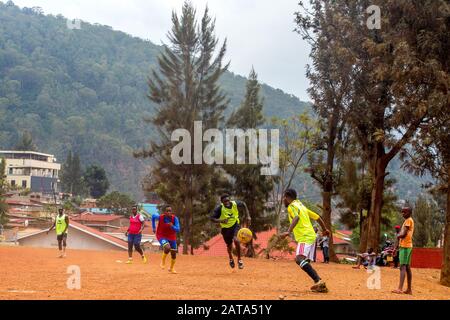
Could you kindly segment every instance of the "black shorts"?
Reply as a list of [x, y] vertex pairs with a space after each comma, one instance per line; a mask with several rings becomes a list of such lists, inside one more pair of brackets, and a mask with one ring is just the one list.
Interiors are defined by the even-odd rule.
[[237, 222], [233, 227], [229, 228], [223, 228], [221, 232], [225, 242], [228, 246], [233, 244], [233, 240], [237, 235], [239, 231], [241, 228], [239, 224]]
[[66, 234], [58, 235], [57, 234], [57, 239], [58, 241], [62, 241], [67, 240], [67, 232]]

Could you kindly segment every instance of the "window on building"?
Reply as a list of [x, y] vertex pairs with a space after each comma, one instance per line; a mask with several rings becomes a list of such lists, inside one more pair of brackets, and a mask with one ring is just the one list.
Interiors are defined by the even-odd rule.
[[11, 180], [11, 186], [14, 186], [12, 187], [16, 186], [16, 181], [15, 180]]
[[24, 180], [22, 182], [22, 188], [26, 189], [27, 187], [27, 182], [28, 181]]
[[12, 175], [13, 173], [13, 168], [9, 168], [9, 175]]

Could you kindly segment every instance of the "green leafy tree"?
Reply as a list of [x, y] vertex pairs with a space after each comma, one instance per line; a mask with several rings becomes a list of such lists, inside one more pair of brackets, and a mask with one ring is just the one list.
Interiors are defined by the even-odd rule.
[[223, 120], [223, 112], [229, 103], [219, 84], [219, 80], [228, 68], [228, 64], [224, 66], [223, 61], [226, 50], [226, 42], [218, 49], [218, 41], [214, 35], [215, 25], [207, 8], [199, 24], [197, 20], [196, 11], [190, 2], [185, 2], [180, 16], [173, 12], [172, 17], [172, 28], [168, 35], [170, 45], [166, 45], [158, 60], [159, 72], [153, 71], [148, 82], [150, 91], [149, 99], [157, 105], [157, 113], [150, 121], [158, 129], [159, 139], [152, 141], [150, 149], [135, 153], [136, 157], [150, 157], [155, 161], [152, 170], [152, 187], [165, 202], [172, 204], [180, 215], [182, 227], [183, 253], [193, 252], [195, 239], [199, 237], [194, 228], [195, 220], [208, 214], [213, 208], [216, 202], [221, 172], [215, 167], [204, 164], [194, 164], [201, 154], [195, 155], [193, 149], [184, 151], [182, 155], [189, 159], [178, 165], [174, 164], [171, 157], [172, 150], [177, 144], [170, 140], [174, 130], [183, 129], [186, 134], [194, 137], [194, 121], [202, 121], [203, 130], [218, 128], [219, 122]]
[[[445, 106], [441, 109], [435, 109], [430, 120], [429, 124], [422, 126], [420, 132], [413, 141], [414, 152], [404, 151], [403, 156], [408, 161], [404, 164], [409, 170], [419, 175], [423, 175], [427, 172], [431, 174], [435, 182], [431, 184], [432, 188], [432, 192], [437, 199], [443, 198], [447, 201], [440, 201], [442, 210], [446, 212], [444, 236], [444, 262], [441, 274], [441, 283], [446, 286], [450, 286], [450, 188], [450, 115]], [[447, 87], [443, 86], [442, 90], [448, 90], [448, 83], [450, 83], [448, 71], [448, 63], [445, 58], [441, 58], [441, 63], [447, 66], [447, 73], [445, 74], [447, 81]]]
[[127, 216], [129, 215], [130, 209], [134, 204], [134, 201], [129, 195], [114, 191], [100, 198], [97, 202], [98, 207], [111, 210], [114, 213]]
[[438, 241], [441, 237], [443, 233], [445, 225], [445, 216], [434, 202], [422, 196], [416, 200], [414, 208], [415, 233], [413, 238], [415, 247], [436, 247]]
[[306, 168], [306, 163], [308, 156], [314, 150], [313, 143], [318, 132], [315, 120], [307, 113], [303, 113], [286, 119], [272, 118], [272, 123], [273, 127], [279, 129], [280, 133], [279, 175], [271, 177], [274, 187], [271, 194], [271, 198], [275, 205], [276, 225], [278, 232], [280, 232], [282, 223], [283, 205], [282, 199], [284, 191], [292, 187], [295, 177]]
[[37, 151], [37, 147], [36, 146], [33, 142], [32, 134], [26, 131], [22, 134], [22, 135], [19, 141], [15, 147], [14, 149], [18, 151]]
[[[232, 189], [234, 194], [246, 203], [248, 209], [252, 220], [252, 225], [251, 227], [255, 237], [258, 232], [267, 230], [274, 225], [274, 216], [267, 213], [265, 205], [269, 198], [270, 194], [273, 189], [273, 182], [271, 178], [267, 176], [261, 176], [260, 172], [262, 165], [255, 165], [249, 164], [249, 148], [247, 148], [248, 152], [245, 156], [246, 164], [240, 165], [225, 165], [225, 170], [230, 174], [233, 179], [233, 184]], [[262, 112], [263, 108], [263, 101], [260, 95], [260, 85], [255, 70], [252, 68], [247, 82], [245, 98], [241, 105], [236, 111], [232, 113], [227, 123], [227, 128], [236, 128], [245, 130], [250, 129], [258, 129], [266, 122]], [[252, 246], [250, 246], [247, 255], [253, 257], [256, 255]], [[247, 139], [246, 143], [247, 147], [249, 143]]]
[[8, 208], [8, 207], [6, 203], [5, 202], [6, 184], [5, 167], [5, 160], [2, 158], [0, 158], [0, 224], [3, 228], [8, 222], [7, 212]]
[[[440, 55], [446, 42], [445, 32], [447, 23], [445, 17], [449, 4], [445, 1], [430, 1], [420, 2], [351, 0], [352, 1], [312, 0], [313, 11], [326, 11], [335, 17], [333, 27], [337, 30], [346, 30], [332, 38], [337, 59], [349, 59], [352, 67], [350, 73], [352, 92], [347, 120], [362, 149], [372, 181], [371, 204], [367, 219], [367, 230], [361, 234], [363, 246], [377, 248], [379, 244], [383, 206], [383, 200], [386, 178], [389, 173], [387, 169], [389, 164], [411, 140], [422, 124], [427, 123], [434, 109], [439, 109], [448, 102], [440, 89], [443, 68], [436, 64], [436, 57]], [[361, 18], [369, 5], [377, 5], [383, 8], [383, 26], [380, 30], [362, 27]], [[307, 23], [315, 24], [321, 22], [313, 17]], [[340, 77], [348, 79], [349, 73], [340, 72]], [[442, 19], [429, 19], [428, 17], [437, 15]]]
[[94, 199], [98, 199], [105, 195], [109, 187], [109, 182], [105, 170], [101, 167], [97, 165], [92, 165], [87, 168], [84, 174], [83, 178], [89, 191], [90, 196], [94, 198]]
[[[310, 86], [308, 90], [313, 102], [313, 109], [319, 120], [318, 124], [320, 131], [314, 142], [314, 152], [309, 154], [309, 166], [308, 171], [311, 176], [320, 187], [322, 192], [322, 216], [328, 229], [332, 231], [332, 200], [336, 193], [337, 180], [336, 165], [339, 153], [346, 153], [342, 150], [345, 137], [348, 133], [347, 116], [352, 94], [352, 84], [351, 71], [353, 66], [352, 59], [348, 59], [349, 52], [342, 48], [340, 43], [333, 40], [340, 36], [340, 30], [334, 27], [337, 17], [332, 10], [328, 10], [326, 0], [323, 8], [317, 9], [312, 14], [301, 4], [303, 11], [296, 13], [297, 32], [311, 45], [311, 52], [312, 66], [307, 66], [307, 76], [310, 81]], [[333, 240], [331, 235], [330, 240], [330, 259], [335, 262], [339, 261], [334, 251]]]

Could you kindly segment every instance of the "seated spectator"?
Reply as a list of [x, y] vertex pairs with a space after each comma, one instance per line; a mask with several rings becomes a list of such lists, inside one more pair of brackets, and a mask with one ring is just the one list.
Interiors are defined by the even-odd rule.
[[361, 265], [363, 265], [365, 269], [370, 268], [374, 266], [376, 261], [376, 256], [378, 256], [374, 252], [373, 248], [370, 248], [367, 253], [358, 254], [357, 257], [357, 265], [352, 268], [356, 269], [360, 269]]

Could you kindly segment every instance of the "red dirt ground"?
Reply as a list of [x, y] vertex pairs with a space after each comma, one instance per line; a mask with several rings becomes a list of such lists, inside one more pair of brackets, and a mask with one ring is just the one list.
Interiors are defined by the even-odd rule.
[[[127, 252], [109, 252], [69, 251], [67, 259], [58, 259], [56, 250], [16, 247], [0, 247], [0, 299], [60, 300], [87, 299], [148, 299], [167, 300], [190, 299], [197, 300], [250, 299], [277, 300], [281, 295], [287, 300], [314, 300], [327, 299], [340, 300], [369, 299], [373, 300], [406, 299], [450, 300], [450, 289], [438, 284], [439, 270], [413, 269], [413, 284], [414, 296], [396, 295], [390, 293], [397, 285], [399, 274], [398, 270], [384, 268], [381, 272], [381, 290], [368, 290], [366, 283], [369, 276], [364, 269], [354, 270], [349, 265], [324, 265], [319, 263], [314, 265], [318, 272], [327, 283], [331, 292], [327, 294], [315, 294], [310, 292], [311, 281], [293, 261], [246, 260], [246, 269], [232, 272], [225, 258], [180, 256], [177, 265], [178, 275], [173, 275], [159, 268], [160, 255], [151, 255], [149, 265], [143, 265], [139, 259], [131, 266], [116, 261], [126, 261]], [[81, 269], [81, 290], [67, 290], [66, 282], [70, 275], [66, 273], [69, 265], [78, 265]]]

